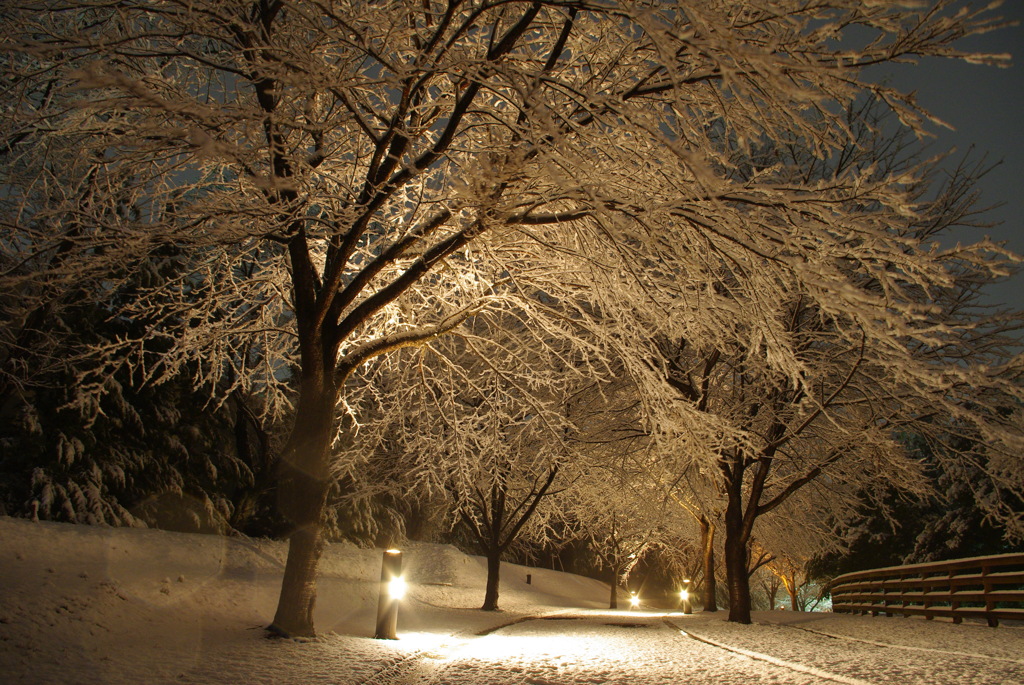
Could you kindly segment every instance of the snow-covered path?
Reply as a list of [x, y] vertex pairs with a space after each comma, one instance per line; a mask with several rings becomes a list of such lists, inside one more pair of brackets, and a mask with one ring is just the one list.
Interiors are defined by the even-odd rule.
[[[556, 614], [540, 618], [521, 620], [481, 636], [453, 638], [378, 673], [366, 685], [503, 685], [510, 683], [541, 685], [613, 684], [652, 685], [808, 684], [883, 685], [887, 684], [958, 685], [962, 683], [1012, 685], [1024, 684], [1024, 654], [1017, 653], [1020, 635], [990, 634], [996, 647], [980, 653], [950, 651], [907, 644], [889, 644], [837, 633], [825, 633], [793, 623], [735, 626], [722, 622], [721, 616], [588, 611]], [[905, 633], [913, 640], [915, 621], [891, 623], [877, 618], [874, 626], [889, 637]], [[846, 617], [825, 616], [818, 620], [841, 627]], [[957, 643], [955, 630], [977, 630], [980, 626], [949, 626]], [[856, 616], [849, 624], [863, 626], [868, 619]]]
[[977, 624], [778, 611], [754, 613], [754, 625], [729, 624], [724, 613], [690, 615], [600, 610], [607, 600], [607, 586], [594, 580], [550, 571], [503, 564], [501, 613], [478, 611], [486, 575], [485, 561], [443, 545], [409, 544], [404, 561], [411, 594], [400, 609], [398, 641], [372, 640], [381, 552], [331, 544], [323, 559], [316, 621], [322, 635], [311, 642], [265, 639], [263, 628], [273, 611], [286, 547], [280, 542], [30, 522], [0, 517], [0, 684], [121, 685], [147, 683], [312, 685], [627, 684], [631, 685], [682, 684], [693, 685], [843, 683], [850, 685], [1024, 685], [1024, 625], [1005, 625], [995, 629]]
[[756, 660], [689, 638], [661, 614], [588, 612], [519, 622], [481, 637], [474, 638], [417, 660], [417, 668], [405, 669], [405, 677], [375, 679], [372, 685], [391, 683], [406, 685], [504, 685], [508, 683], [524, 683], [534, 685], [559, 685], [627, 683], [645, 685], [676, 685], [683, 682], [698, 685], [757, 685], [763, 683], [791, 683], [795, 685], [822, 682], [819, 678], [785, 667]]

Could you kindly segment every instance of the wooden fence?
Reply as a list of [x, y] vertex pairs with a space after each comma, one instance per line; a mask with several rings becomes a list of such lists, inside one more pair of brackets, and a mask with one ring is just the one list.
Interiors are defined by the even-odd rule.
[[922, 615], [930, 620], [937, 616], [951, 618], [958, 624], [965, 618], [987, 619], [988, 625], [995, 627], [1000, 620], [1024, 620], [1024, 554], [1007, 554], [884, 568], [845, 574], [836, 578], [829, 584], [834, 612], [879, 615]]

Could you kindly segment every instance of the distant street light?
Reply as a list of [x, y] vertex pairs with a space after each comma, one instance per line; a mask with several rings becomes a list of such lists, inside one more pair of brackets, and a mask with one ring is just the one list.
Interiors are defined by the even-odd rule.
[[630, 602], [631, 608], [635, 608], [639, 607], [640, 603], [640, 599], [635, 592], [631, 593]]
[[682, 606], [682, 614], [692, 614], [692, 605], [690, 599], [689, 587], [691, 582], [691, 579], [683, 579], [684, 588], [680, 591], [680, 595]]
[[374, 637], [378, 639], [397, 639], [397, 621], [399, 601], [404, 597], [407, 587], [405, 579], [401, 576], [402, 560], [402, 554], [400, 550], [394, 549], [387, 549], [383, 555], [379, 592], [376, 628]]

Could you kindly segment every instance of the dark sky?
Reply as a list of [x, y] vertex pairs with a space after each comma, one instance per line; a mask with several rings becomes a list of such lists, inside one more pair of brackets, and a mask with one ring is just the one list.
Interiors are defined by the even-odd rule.
[[[957, 46], [980, 52], [1012, 54], [1012, 67], [996, 68], [949, 60], [929, 59], [917, 66], [895, 69], [890, 76], [893, 85], [904, 91], [917, 91], [919, 103], [934, 115], [954, 127], [954, 131], [932, 127], [937, 137], [931, 144], [938, 149], [955, 147], [959, 153], [967, 152], [973, 144], [975, 157], [986, 153], [988, 162], [1002, 162], [981, 181], [982, 205], [1001, 204], [987, 215], [988, 220], [1001, 222], [999, 226], [983, 231], [995, 240], [1004, 241], [1015, 253], [1024, 254], [1024, 24], [969, 38]], [[995, 284], [990, 288], [990, 301], [1024, 309], [1024, 274], [1018, 274], [1010, 282]], [[1024, 23], [1024, 0], [1005, 0], [1004, 5], [991, 14]], [[975, 232], [959, 238], [964, 242], [971, 242], [971, 237], [982, 237]]]

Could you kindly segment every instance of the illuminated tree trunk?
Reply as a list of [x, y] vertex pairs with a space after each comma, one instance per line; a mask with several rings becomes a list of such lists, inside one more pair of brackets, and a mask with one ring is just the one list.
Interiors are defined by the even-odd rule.
[[494, 611], [498, 610], [498, 604], [500, 580], [500, 560], [501, 554], [500, 550], [495, 549], [488, 551], [487, 558], [487, 576], [484, 602], [481, 608], [486, 611]]
[[799, 586], [797, 578], [797, 572], [794, 570], [787, 570], [780, 576], [790, 598], [791, 608], [794, 611], [802, 611], [802, 607], [799, 601]]
[[745, 513], [743, 503], [743, 476], [745, 469], [741, 456], [736, 455], [724, 468], [727, 474], [726, 488], [728, 500], [725, 515], [725, 548], [727, 579], [729, 594], [729, 621], [747, 624], [751, 623], [751, 602], [748, 569], [748, 544], [753, 523], [749, 502]]
[[272, 633], [285, 637], [311, 637], [315, 634], [314, 630], [313, 613], [315, 608], [317, 568], [323, 549], [323, 543], [321, 525], [317, 523], [293, 532], [289, 538], [288, 556], [276, 613], [273, 622], [267, 629]]
[[730, 536], [728, 532], [730, 523], [727, 515], [726, 525], [727, 529], [727, 536], [725, 545], [727, 578], [729, 593], [729, 621], [747, 624], [751, 622], [750, 590], [747, 570], [748, 556], [746, 541], [739, 532]]
[[329, 450], [335, 428], [334, 417], [337, 393], [330, 374], [315, 368], [303, 381], [294, 427], [279, 462], [278, 504], [289, 530], [289, 550], [277, 609], [273, 622], [268, 628], [272, 633], [288, 637], [306, 637], [315, 635], [313, 618], [316, 596], [317, 567], [324, 547], [322, 531], [328, 492], [330, 487]]

